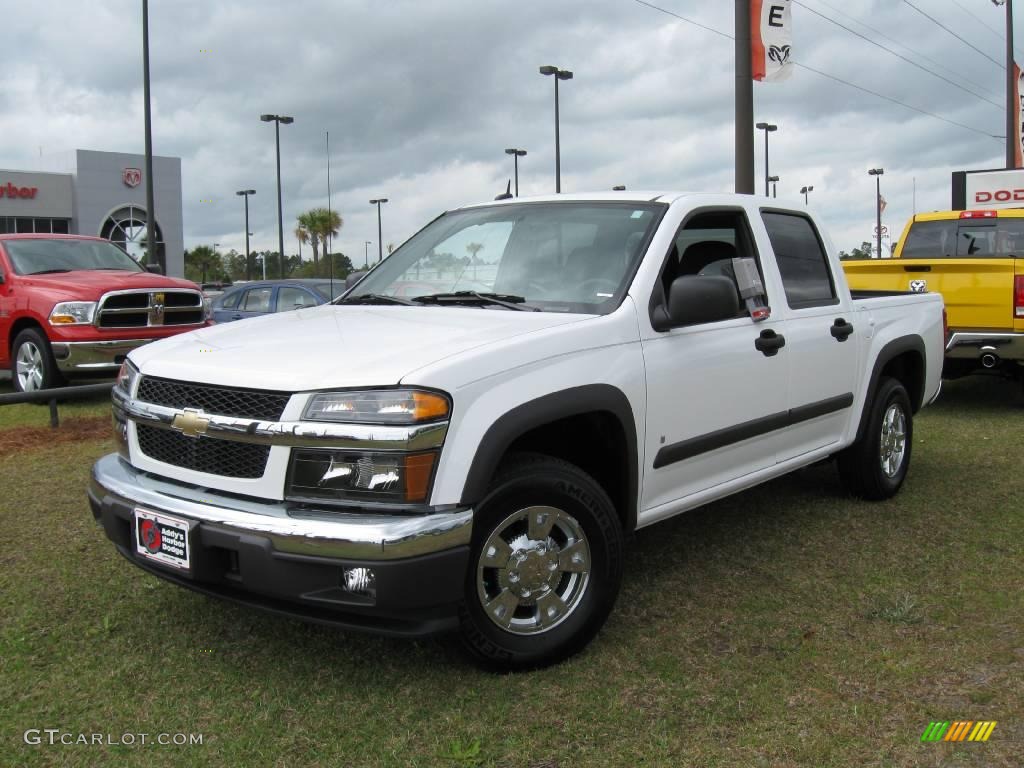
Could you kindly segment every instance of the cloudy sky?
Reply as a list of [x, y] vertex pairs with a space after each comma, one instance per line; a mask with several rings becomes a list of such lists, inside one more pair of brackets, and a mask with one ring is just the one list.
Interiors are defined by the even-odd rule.
[[[295, 253], [294, 220], [298, 212], [327, 203], [325, 132], [330, 132], [332, 202], [345, 221], [336, 245], [361, 264], [365, 240], [377, 241], [376, 214], [367, 200], [384, 195], [384, 242], [400, 243], [438, 212], [502, 192], [513, 168], [505, 147], [527, 148], [520, 166], [521, 194], [554, 191], [553, 83], [536, 69], [550, 63], [576, 73], [561, 89], [563, 191], [604, 190], [621, 183], [633, 188], [731, 192], [733, 185], [733, 41], [632, 0], [375, 0], [295, 0], [287, 3], [258, 0], [153, 0], [150, 11], [155, 153], [182, 157], [186, 247], [213, 242], [243, 250], [244, 223], [238, 189], [256, 188], [251, 207], [253, 248], [277, 248], [273, 127], [257, 119], [264, 111], [292, 115], [296, 123], [282, 127], [282, 165], [286, 250]], [[793, 5], [795, 70], [790, 81], [755, 85], [755, 118], [780, 125], [771, 138], [771, 172], [780, 176], [779, 200], [801, 205], [800, 186], [812, 184], [811, 205], [826, 219], [838, 247], [846, 250], [873, 236], [875, 184], [866, 169], [883, 166], [884, 223], [897, 234], [915, 209], [949, 208], [951, 170], [1002, 167], [1004, 124], [1004, 12], [987, 0], [913, 0], [932, 21], [904, 0], [803, 0]], [[5, 70], [0, 96], [0, 168], [38, 168], [40, 156], [75, 148], [143, 152], [141, 1], [67, 0], [32, 4], [7, 0], [0, 34]], [[733, 2], [651, 0], [653, 4], [731, 36]], [[909, 58], [916, 66], [831, 23], [824, 15]], [[816, 73], [813, 69], [933, 114], [929, 116]], [[756, 177], [763, 179], [762, 134], [758, 132]], [[1015, 35], [1024, 51], [1024, 8]]]

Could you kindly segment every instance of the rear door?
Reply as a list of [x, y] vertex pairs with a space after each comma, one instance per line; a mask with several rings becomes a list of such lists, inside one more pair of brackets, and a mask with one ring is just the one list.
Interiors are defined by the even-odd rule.
[[0, 286], [0, 365], [7, 367], [8, 361], [8, 351], [13, 340], [9, 338], [15, 302], [13, 292], [13, 274], [1, 244], [0, 246], [0, 273], [3, 277], [3, 282]]
[[786, 342], [785, 352], [789, 355], [788, 408], [789, 423], [779, 449], [778, 460], [782, 461], [839, 442], [850, 417], [858, 368], [858, 344], [854, 334], [866, 334], [868, 329], [855, 327], [849, 297], [841, 298], [824, 243], [812, 220], [807, 216], [789, 211], [763, 210], [761, 215], [770, 240], [785, 292]]

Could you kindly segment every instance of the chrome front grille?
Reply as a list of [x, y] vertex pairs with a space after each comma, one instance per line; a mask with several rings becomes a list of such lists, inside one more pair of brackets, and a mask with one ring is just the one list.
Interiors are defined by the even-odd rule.
[[103, 328], [120, 328], [166, 326], [200, 325], [205, 319], [205, 311], [201, 292], [185, 289], [169, 289], [165, 290], [137, 290], [112, 292], [102, 297], [96, 315], [96, 326]]
[[[136, 425], [139, 448], [148, 457], [174, 466], [223, 477], [255, 479], [263, 476], [269, 456], [270, 445], [220, 439], [202, 434], [181, 432], [176, 420], [173, 428], [152, 426], [140, 423]], [[233, 388], [172, 380], [142, 375], [136, 395], [138, 401], [196, 414], [199, 423], [208, 415], [273, 422], [280, 419], [290, 398], [290, 393]]]

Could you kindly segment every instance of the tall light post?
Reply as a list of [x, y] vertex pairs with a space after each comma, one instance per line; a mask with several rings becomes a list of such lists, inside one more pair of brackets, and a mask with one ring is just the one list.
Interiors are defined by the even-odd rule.
[[143, 0], [142, 7], [143, 50], [144, 104], [144, 133], [145, 155], [144, 166], [146, 201], [146, 240], [148, 253], [145, 261], [149, 264], [157, 263], [166, 275], [166, 254], [162, 252], [156, 238], [153, 167], [149, 54], [148, 15], [148, 1]]
[[518, 197], [519, 192], [518, 179], [518, 159], [528, 154], [526, 150], [515, 148], [506, 148], [505, 153], [514, 157], [514, 168], [515, 190], [515, 197]]
[[769, 190], [768, 186], [769, 182], [769, 166], [768, 139], [769, 133], [776, 131], [779, 126], [765, 122], [758, 122], [755, 127], [760, 130], [764, 130], [765, 144], [765, 197], [769, 197]]
[[1017, 105], [1014, 99], [1015, 84], [1014, 79], [1014, 44], [1012, 6], [1011, 0], [991, 0], [995, 6], [1005, 5], [1006, 19], [1005, 41], [1006, 49], [1006, 110], [1005, 121], [1006, 143], [1006, 169], [1015, 168], [1016, 162], [1016, 138], [1017, 134], [1016, 115]]
[[880, 178], [884, 173], [884, 168], [873, 168], [868, 171], [868, 174], [875, 177], [876, 181], [876, 241], [878, 258], [882, 258], [881, 243], [882, 232], [880, 216], [881, 212]]
[[280, 124], [290, 124], [294, 122], [294, 117], [272, 114], [262, 114], [259, 119], [264, 122], [275, 122], [275, 128], [277, 184], [279, 237], [279, 256], [280, 276], [283, 280], [284, 249], [283, 242], [283, 220], [280, 163], [280, 134], [279, 130]]
[[560, 174], [560, 142], [559, 109], [559, 80], [569, 80], [573, 78], [573, 72], [566, 70], [560, 70], [557, 66], [546, 65], [539, 68], [539, 73], [545, 76], [553, 75], [555, 86], [555, 143], [556, 165], [556, 193], [561, 193]]
[[804, 195], [805, 199], [805, 206], [809, 205], [808, 204], [808, 196], [811, 191], [815, 188], [811, 185], [809, 186], [805, 186], [800, 189], [800, 193]]
[[777, 183], [779, 180], [779, 176], [771, 176], [767, 178], [772, 185], [772, 197], [773, 199], [777, 197]]
[[364, 268], [368, 268], [368, 247], [373, 241], [364, 241]]
[[237, 191], [236, 195], [244, 197], [245, 220], [245, 268], [246, 280], [251, 280], [250, 257], [250, 251], [249, 238], [250, 234], [249, 227], [249, 219], [248, 196], [255, 194], [255, 190], [251, 189]]
[[388, 202], [387, 198], [370, 199], [369, 204], [377, 206], [378, 230], [378, 237], [379, 255], [378, 264], [382, 259], [382, 234], [381, 211], [381, 205]]

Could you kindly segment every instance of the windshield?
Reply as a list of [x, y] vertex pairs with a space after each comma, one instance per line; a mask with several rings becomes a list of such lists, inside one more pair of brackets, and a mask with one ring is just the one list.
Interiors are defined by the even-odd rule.
[[[375, 296], [399, 297], [411, 303], [422, 297], [457, 293], [496, 294], [548, 311], [606, 313], [618, 306], [644, 247], [667, 206], [649, 203], [554, 202], [510, 204], [457, 211], [443, 215], [419, 232], [381, 263], [343, 301]], [[479, 303], [474, 306], [503, 306]]]
[[51, 239], [38, 238], [5, 241], [4, 246], [11, 260], [14, 271], [20, 275], [26, 275], [83, 270], [123, 270], [135, 272], [146, 271], [123, 251], [109, 242], [98, 240]]

